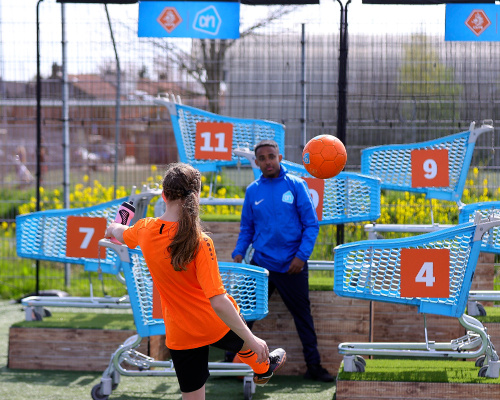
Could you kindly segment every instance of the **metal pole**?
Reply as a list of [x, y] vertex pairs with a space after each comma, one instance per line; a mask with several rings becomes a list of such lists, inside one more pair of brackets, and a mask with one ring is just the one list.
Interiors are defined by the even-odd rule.
[[[37, 107], [36, 112], [37, 120], [36, 143], [36, 153], [37, 157], [36, 164], [36, 211], [40, 211], [40, 191], [41, 169], [40, 161], [41, 151], [41, 87], [40, 64], [40, 39], [39, 16], [39, 9], [40, 3], [44, 0], [38, 0], [37, 4], [36, 13], [37, 44], [37, 74], [36, 97]], [[36, 295], [39, 296], [39, 260], [36, 260]]]
[[[61, 3], [62, 38], [62, 112], [63, 134], [62, 142], [63, 158], [63, 200], [65, 209], [70, 209], [70, 187], [70, 168], [69, 145], [69, 93], [68, 86], [67, 63], [67, 45], [66, 32], [65, 3]], [[69, 263], [65, 263], [65, 286], [68, 288], [71, 284], [71, 267]]]
[[[346, 146], [347, 99], [347, 68], [348, 46], [348, 33], [347, 12], [347, 8], [351, 0], [346, 1], [345, 8], [340, 0], [337, 0], [341, 7], [340, 18], [340, 40], [339, 63], [338, 90], [337, 130], [337, 138]], [[339, 224], [337, 227], [337, 245], [344, 243], [344, 224]]]
[[301, 106], [302, 108], [301, 127], [302, 145], [304, 148], [307, 143], [307, 134], [306, 119], [307, 113], [306, 106], [306, 71], [305, 34], [305, 24], [302, 24], [301, 57]]
[[114, 197], [116, 200], [117, 182], [118, 160], [119, 156], [118, 149], [119, 145], [120, 131], [120, 121], [121, 117], [120, 112], [120, 98], [121, 92], [120, 88], [121, 82], [121, 71], [119, 59], [113, 32], [108, 10], [106, 3], [105, 5], [105, 9], [109, 27], [114, 50], [115, 54], [117, 69], [117, 82], [116, 95], [115, 118], [115, 149], [114, 172]]

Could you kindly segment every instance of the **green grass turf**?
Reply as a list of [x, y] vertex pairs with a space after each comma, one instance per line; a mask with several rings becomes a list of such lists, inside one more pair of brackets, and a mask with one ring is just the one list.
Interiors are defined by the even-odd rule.
[[485, 307], [487, 314], [486, 316], [477, 316], [473, 317], [484, 323], [500, 323], [500, 307]]
[[135, 330], [135, 326], [132, 314], [108, 314], [79, 312], [52, 312], [52, 317], [44, 317], [43, 321], [23, 321], [17, 322], [12, 325], [14, 327], [37, 328], [62, 328], [85, 329], [133, 330]]
[[235, 215], [211, 214], [207, 214], [201, 213], [200, 217], [202, 221], [207, 221], [228, 222], [240, 222], [241, 218], [241, 215]]
[[478, 375], [479, 368], [475, 367], [474, 361], [449, 360], [391, 359], [376, 359], [374, 360], [366, 359], [367, 366], [365, 373], [358, 373], [344, 372], [342, 366], [338, 378], [340, 380], [375, 381], [429, 382], [456, 383], [490, 383], [500, 384], [500, 378], [495, 379], [491, 378], [479, 378]]
[[[24, 319], [24, 315], [19, 304], [11, 304], [7, 301], [0, 299], [0, 399], [11, 400], [24, 400], [28, 399], [45, 400], [69, 399], [74, 400], [89, 400], [92, 387], [100, 381], [103, 372], [46, 371], [38, 370], [15, 370], [7, 368], [8, 331], [10, 326]], [[335, 384], [329, 383], [322, 383], [306, 380], [299, 376], [276, 376], [264, 387], [259, 387], [254, 395], [252, 400], [332, 400], [335, 393]], [[110, 400], [129, 400], [136, 399], [159, 400], [179, 400], [181, 396], [176, 377], [122, 377], [120, 384], [110, 397]], [[243, 385], [240, 379], [228, 377], [213, 377], [208, 380], [206, 387], [207, 399], [228, 400], [243, 400]], [[94, 312], [109, 317], [113, 314], [123, 314], [123, 310], [119, 313], [115, 310], [108, 310], [104, 309]], [[214, 351], [210, 356], [211, 361], [218, 361], [222, 356], [221, 352]], [[70, 309], [61, 309], [65, 312], [70, 312]], [[79, 308], [78, 313], [84, 312]]]

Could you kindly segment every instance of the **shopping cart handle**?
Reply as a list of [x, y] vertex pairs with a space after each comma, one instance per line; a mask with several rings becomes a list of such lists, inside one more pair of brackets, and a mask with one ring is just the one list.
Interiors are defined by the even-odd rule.
[[483, 235], [491, 229], [495, 227], [500, 225], [500, 215], [496, 214], [492, 214], [486, 219], [481, 219], [481, 213], [478, 211], [476, 211], [475, 218], [474, 222], [477, 226], [475, 231], [473, 241], [482, 241]]
[[113, 249], [118, 255], [121, 261], [125, 262], [130, 263], [130, 258], [128, 248], [126, 245], [119, 245], [112, 242], [108, 239], [100, 239], [99, 241], [99, 245], [105, 247]]

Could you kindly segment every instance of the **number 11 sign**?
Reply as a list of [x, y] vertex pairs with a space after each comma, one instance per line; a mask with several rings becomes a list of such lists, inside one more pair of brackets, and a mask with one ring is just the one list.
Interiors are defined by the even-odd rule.
[[195, 147], [195, 159], [210, 160], [224, 160], [231, 161], [232, 157], [233, 124], [229, 123], [197, 122], [196, 126]]

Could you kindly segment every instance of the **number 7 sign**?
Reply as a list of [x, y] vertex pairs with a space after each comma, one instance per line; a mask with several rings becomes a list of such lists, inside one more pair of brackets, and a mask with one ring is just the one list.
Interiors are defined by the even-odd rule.
[[419, 297], [442, 298], [448, 298], [450, 282], [449, 273], [450, 254], [448, 249], [401, 249], [401, 270], [400, 297]]
[[98, 242], [104, 235], [108, 221], [104, 218], [70, 216], [67, 218], [66, 241], [66, 257], [99, 258], [103, 259], [106, 258], [106, 253], [105, 248], [101, 249], [100, 254]]

